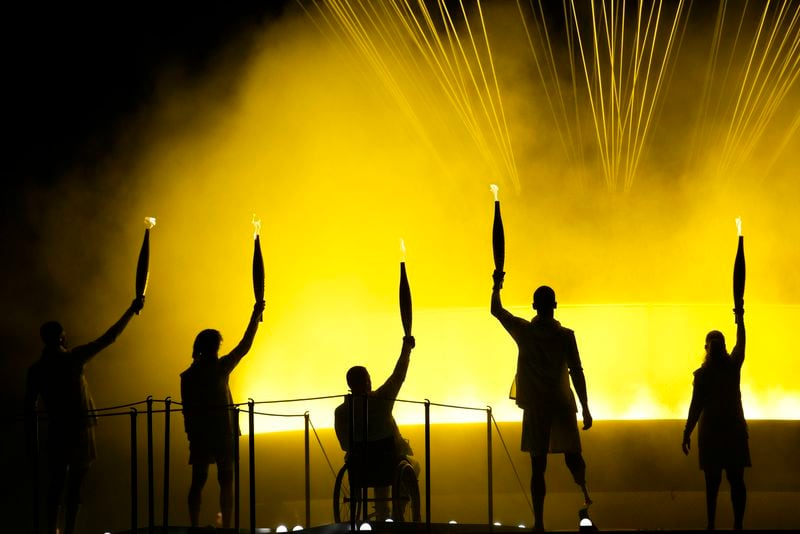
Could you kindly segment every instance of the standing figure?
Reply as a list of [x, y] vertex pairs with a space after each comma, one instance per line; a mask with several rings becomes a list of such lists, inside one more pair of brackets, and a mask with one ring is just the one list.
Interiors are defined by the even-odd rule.
[[[378, 389], [373, 391], [370, 374], [364, 366], [352, 366], [345, 376], [354, 400], [355, 427], [351, 430], [351, 405], [347, 400], [335, 409], [335, 432], [341, 447], [346, 453], [346, 461], [353, 460], [353, 455], [364, 452], [363, 398], [368, 397], [367, 414], [367, 443], [370, 465], [365, 466], [367, 470], [383, 470], [388, 468], [393, 470], [399, 460], [404, 459], [408, 461], [418, 476], [420, 469], [419, 463], [412, 457], [413, 452], [407, 440], [403, 438], [392, 414], [394, 404], [407, 373], [411, 351], [415, 346], [414, 336], [404, 336], [401, 351], [392, 374]], [[376, 487], [375, 492], [375, 508], [376, 520], [381, 521], [389, 518], [389, 494], [388, 487]], [[349, 468], [358, 470], [358, 466], [351, 463]], [[351, 432], [355, 443], [351, 444], [350, 440]]]
[[744, 416], [740, 388], [741, 370], [745, 356], [745, 329], [742, 309], [736, 309], [737, 331], [736, 345], [728, 355], [724, 335], [717, 330], [707, 333], [705, 344], [705, 358], [701, 367], [694, 372], [693, 392], [682, 442], [683, 453], [689, 455], [691, 433], [699, 420], [698, 448], [700, 469], [704, 471], [706, 488], [707, 526], [709, 530], [714, 530], [717, 497], [723, 469], [729, 482], [734, 518], [734, 529], [741, 531], [746, 503], [746, 489], [744, 481], [744, 468], [751, 465], [748, 441], [747, 425]]
[[584, 431], [591, 428], [593, 419], [589, 411], [586, 384], [574, 332], [562, 326], [553, 316], [557, 305], [554, 290], [547, 286], [541, 286], [533, 293], [533, 307], [537, 315], [530, 321], [513, 315], [502, 306], [500, 295], [504, 272], [494, 271], [491, 311], [516, 342], [519, 350], [517, 362], [514, 397], [518, 406], [523, 409], [521, 449], [530, 453], [532, 468], [531, 488], [534, 517], [534, 531], [544, 531], [543, 511], [546, 492], [545, 475], [548, 453], [562, 453], [574, 480], [582, 488], [586, 506], [591, 504], [585, 481], [585, 462], [582, 455], [576, 416], [577, 408], [570, 384], [570, 378], [581, 405]]
[[[44, 345], [40, 359], [28, 369], [25, 404], [27, 416], [30, 454], [36, 454], [35, 432], [37, 403], [39, 398], [43, 399], [48, 424], [46, 522], [47, 534], [70, 534], [74, 532], [80, 504], [80, 490], [82, 482], [96, 456], [95, 435], [96, 417], [94, 413], [94, 405], [84, 373], [84, 366], [102, 350], [112, 344], [127, 326], [131, 318], [143, 308], [144, 296], [134, 300], [119, 320], [95, 341], [69, 349], [66, 340], [66, 334], [61, 324], [55, 321], [48, 321], [41, 326], [40, 335]], [[57, 525], [62, 492], [65, 502], [64, 529], [59, 531]]]
[[188, 497], [188, 503], [191, 525], [196, 528], [199, 524], [202, 491], [208, 477], [209, 465], [216, 462], [220, 494], [219, 499], [222, 527], [230, 528], [233, 503], [234, 457], [236, 442], [241, 435], [236, 408], [230, 407], [233, 403], [228, 377], [252, 346], [265, 304], [262, 300], [255, 303], [244, 336], [235, 348], [227, 355], [218, 358], [222, 337], [219, 331], [211, 329], [202, 330], [194, 341], [191, 366], [181, 374], [181, 391], [185, 429], [189, 442], [189, 462], [192, 466], [192, 477]]

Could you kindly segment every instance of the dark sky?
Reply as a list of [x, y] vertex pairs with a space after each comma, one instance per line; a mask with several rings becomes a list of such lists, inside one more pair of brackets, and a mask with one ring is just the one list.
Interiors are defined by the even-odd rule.
[[184, 77], [201, 76], [205, 67], [218, 51], [234, 42], [246, 43], [246, 39], [283, 12], [287, 0], [247, 3], [162, 3], [116, 2], [82, 5], [31, 6], [25, 2], [2, 8], [2, 45], [4, 77], [3, 124], [12, 141], [8, 145], [3, 172], [6, 183], [32, 180], [45, 183], [53, 181], [67, 168], [108, 148], [120, 123], [146, 103], [152, 95], [157, 79], [166, 70], [179, 70]]

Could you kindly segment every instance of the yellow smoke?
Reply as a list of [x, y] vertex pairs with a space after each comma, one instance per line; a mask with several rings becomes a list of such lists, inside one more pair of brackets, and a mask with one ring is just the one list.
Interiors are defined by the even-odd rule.
[[[178, 375], [189, 363], [193, 336], [203, 328], [218, 328], [224, 336], [222, 354], [238, 343], [253, 303], [250, 275], [252, 247], [251, 213], [259, 214], [266, 276], [267, 307], [253, 348], [230, 381], [236, 401], [294, 399], [347, 393], [344, 372], [353, 364], [367, 365], [376, 385], [391, 373], [403, 337], [398, 313], [399, 237], [405, 238], [417, 344], [401, 398], [476, 407], [491, 405], [498, 420], [515, 420], [521, 415], [507, 396], [517, 353], [513, 343], [490, 314], [492, 182], [500, 182], [508, 258], [504, 303], [518, 315], [530, 316], [531, 291], [545, 283], [555, 288], [559, 302], [557, 317], [576, 331], [595, 419], [683, 418], [691, 395], [691, 372], [701, 364], [704, 334], [719, 328], [734, 346], [731, 279], [736, 240], [735, 216], [744, 218], [748, 276], [745, 300], [749, 345], [742, 379], [745, 410], [750, 418], [796, 418], [800, 413], [799, 362], [791, 355], [793, 326], [799, 321], [796, 236], [799, 224], [788, 199], [796, 198], [797, 183], [780, 174], [781, 165], [769, 179], [743, 171], [724, 186], [695, 171], [675, 175], [655, 156], [645, 162], [630, 194], [608, 193], [601, 178], [580, 184], [559, 153], [542, 101], [526, 98], [525, 88], [506, 85], [509, 120], [519, 168], [519, 190], [478, 152], [459, 119], [443, 105], [430, 114], [420, 105], [427, 140], [367, 67], [323, 36], [302, 16], [267, 31], [232, 93], [217, 94], [215, 78], [231, 75], [222, 64], [205, 86], [168, 90], [142, 123], [148, 142], [131, 177], [115, 177], [136, 193], [98, 209], [117, 221], [115, 236], [104, 235], [90, 245], [106, 273], [88, 283], [90, 291], [113, 291], [110, 306], [127, 298], [125, 276], [133, 267], [142, 215], [156, 215], [159, 223], [151, 234], [151, 274], [146, 307], [123, 347], [137, 356], [98, 365], [94, 373], [110, 375], [115, 386], [101, 387], [100, 399], [179, 396]], [[316, 426], [330, 426], [335, 400], [259, 405], [258, 411], [298, 414], [308, 410]], [[434, 423], [482, 419], [482, 412], [436, 408]], [[300, 420], [258, 416], [257, 430], [301, 427]], [[404, 403], [396, 409], [400, 422], [422, 422], [422, 406]], [[414, 82], [435, 95], [437, 84], [423, 77]], [[660, 138], [679, 144], [687, 139], [676, 130]]]

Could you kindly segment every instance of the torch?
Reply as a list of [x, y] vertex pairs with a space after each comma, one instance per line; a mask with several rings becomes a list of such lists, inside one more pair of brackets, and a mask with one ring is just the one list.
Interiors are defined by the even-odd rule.
[[412, 324], [412, 303], [409, 283], [407, 277], [405, 263], [405, 255], [406, 251], [404, 242], [401, 238], [401, 251], [402, 257], [400, 265], [399, 301], [401, 320], [405, 335], [410, 337]]
[[[252, 222], [254, 229], [254, 245], [252, 267], [252, 275], [254, 296], [256, 301], [260, 302], [264, 300], [265, 284], [265, 277], [263, 259], [260, 242], [260, 236], [261, 222], [253, 213]], [[263, 321], [263, 314], [259, 317], [259, 321]]]
[[744, 309], [743, 300], [744, 302], [745, 278], [746, 272], [742, 228], [742, 218], [737, 216], [736, 221], [738, 237], [738, 243], [733, 272], [733, 286], [734, 312], [738, 315], [742, 313]]
[[499, 187], [495, 184], [491, 184], [490, 188], [494, 196], [494, 216], [492, 232], [492, 241], [495, 270], [498, 272], [503, 272], [505, 252], [504, 230], [500, 210], [500, 205], [498, 197]]
[[[157, 220], [153, 217], [145, 217], [144, 222], [146, 227], [138, 259], [135, 283], [135, 293], [137, 299], [143, 299], [147, 288], [149, 277], [149, 237], [150, 229], [154, 227]], [[137, 310], [137, 315], [140, 313]]]

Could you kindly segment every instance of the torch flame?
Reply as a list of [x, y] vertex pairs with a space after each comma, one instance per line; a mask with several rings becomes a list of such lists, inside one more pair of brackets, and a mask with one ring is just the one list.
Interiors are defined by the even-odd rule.
[[406, 249], [405, 245], [404, 240], [402, 237], [400, 240], [401, 258], [401, 262], [405, 263], [406, 259]]
[[144, 223], [147, 229], [149, 229], [153, 228], [156, 224], [156, 218], [154, 217], [145, 217], [144, 219]]
[[261, 220], [256, 218], [256, 214], [253, 214], [251, 223], [252, 222], [254, 229], [254, 239], [255, 239], [259, 236], [261, 228]]
[[738, 236], [742, 236], [742, 219], [741, 217], [737, 217], [735, 220], [737, 228], [737, 232]]
[[498, 201], [498, 197], [499, 187], [495, 184], [490, 184], [490, 189], [492, 192], [494, 196], [494, 200], [497, 201]]

